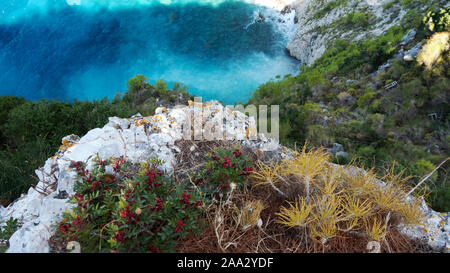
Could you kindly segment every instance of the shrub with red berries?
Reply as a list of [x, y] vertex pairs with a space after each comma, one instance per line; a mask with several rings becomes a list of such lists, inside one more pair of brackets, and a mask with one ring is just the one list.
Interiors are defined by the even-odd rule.
[[[120, 158], [103, 161], [97, 161], [90, 172], [83, 163], [77, 162], [71, 165], [78, 172], [79, 182], [75, 186], [75, 194], [70, 200], [76, 205], [71, 211], [64, 214], [64, 218], [56, 227], [58, 239], [80, 242], [82, 252], [173, 252], [176, 242], [191, 233], [199, 233], [202, 225], [200, 220], [202, 201], [198, 192], [187, 187], [188, 184], [177, 183], [157, 167], [162, 163], [155, 160], [137, 166]], [[106, 166], [112, 166], [112, 173], [106, 173]]]
[[206, 163], [200, 172], [196, 176], [194, 182], [201, 191], [204, 197], [208, 199], [220, 198], [220, 196], [229, 192], [231, 187], [232, 183], [236, 185], [236, 187], [244, 187], [248, 177], [251, 173], [253, 171], [252, 162], [248, 157], [243, 154], [239, 147], [233, 150], [226, 149], [220, 147], [210, 152], [210, 153], [206, 159]]

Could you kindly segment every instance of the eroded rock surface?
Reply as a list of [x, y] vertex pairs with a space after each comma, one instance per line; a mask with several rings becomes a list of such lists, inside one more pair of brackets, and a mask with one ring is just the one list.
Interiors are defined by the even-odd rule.
[[[337, 39], [344, 39], [352, 41], [357, 41], [366, 38], [374, 38], [384, 33], [386, 30], [395, 25], [400, 25], [402, 19], [407, 12], [407, 9], [398, 3], [394, 3], [391, 7], [387, 8], [386, 4], [392, 2], [391, 0], [353, 0], [343, 1], [329, 0], [325, 1], [305, 0], [298, 0], [289, 5], [290, 8], [295, 10], [296, 14], [297, 29], [296, 33], [287, 45], [287, 49], [290, 54], [304, 64], [310, 65], [321, 56], [329, 47], [331, 42]], [[368, 24], [359, 26], [357, 22], [349, 25], [345, 25], [340, 21], [354, 11], [363, 13], [367, 16]], [[341, 2], [327, 11], [324, 10], [330, 2]], [[405, 42], [416, 34], [412, 32], [405, 38]], [[418, 8], [424, 10], [429, 6], [425, 4]]]

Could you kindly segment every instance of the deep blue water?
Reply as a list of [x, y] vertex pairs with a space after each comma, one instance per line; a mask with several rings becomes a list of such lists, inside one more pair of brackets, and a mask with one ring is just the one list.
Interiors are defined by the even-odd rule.
[[164, 79], [167, 83], [180, 82], [189, 86], [189, 92], [207, 99], [218, 99], [228, 103], [247, 100], [258, 86], [276, 76], [296, 72], [299, 64], [287, 56], [284, 49], [288, 38], [272, 20], [267, 19], [263, 22], [254, 22], [257, 13], [271, 14], [264, 8], [237, 1], [226, 1], [216, 5], [192, 2], [185, 4], [164, 5], [159, 3], [118, 6], [113, 8], [99, 5], [94, 8], [83, 6], [68, 6], [65, 2], [57, 4], [45, 3], [45, 9], [27, 6], [27, 1], [2, 0], [0, 6], [0, 95], [17, 95], [31, 99], [48, 98], [71, 99], [97, 99], [105, 97], [112, 98], [116, 93], [125, 91], [127, 80], [137, 74], [145, 74], [153, 84], [157, 79]]

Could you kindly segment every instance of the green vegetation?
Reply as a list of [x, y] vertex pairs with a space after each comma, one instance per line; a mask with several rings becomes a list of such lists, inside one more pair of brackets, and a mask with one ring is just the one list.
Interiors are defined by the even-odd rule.
[[373, 16], [372, 14], [363, 12], [351, 12], [344, 17], [339, 19], [337, 22], [337, 24], [345, 27], [354, 29], [355, 28], [361, 28], [366, 29], [369, 25], [369, 21]]
[[[8, 248], [9, 246], [9, 242], [8, 242], [11, 236], [17, 231], [20, 226], [17, 219], [15, 219], [11, 217], [11, 218], [4, 223], [0, 222], [0, 253], [1, 253], [5, 252]], [[1, 224], [4, 224], [3, 227]]]
[[[259, 87], [248, 104], [280, 105], [280, 137], [283, 144], [293, 147], [306, 141], [316, 146], [323, 145], [330, 147], [334, 142], [342, 143], [347, 151], [367, 167], [375, 167], [378, 172], [382, 173], [386, 167], [395, 163], [397, 171], [407, 169], [413, 177], [409, 183], [416, 183], [449, 155], [449, 124], [450, 110], [447, 93], [450, 88], [449, 68], [450, 64], [448, 51], [441, 51], [448, 42], [448, 32], [439, 36], [433, 35], [438, 28], [442, 32], [444, 26], [448, 29], [447, 14], [438, 8], [438, 12], [429, 12], [426, 18], [433, 18], [432, 22], [442, 22], [435, 25], [434, 32], [430, 27], [430, 19], [417, 18], [417, 12], [412, 19], [419, 22], [418, 39], [425, 39], [424, 44], [429, 45], [427, 50], [421, 53], [420, 62], [414, 61], [395, 60], [386, 72], [375, 73], [379, 66], [395, 55], [400, 40], [408, 30], [411, 24], [400, 27], [392, 27], [383, 35], [373, 40], [368, 39], [357, 42], [338, 40], [310, 67], [302, 67], [300, 75], [288, 77], [278, 82], [269, 82]], [[446, 164], [423, 186], [422, 191], [429, 193], [428, 201], [435, 209], [450, 211]], [[365, 22], [362, 15], [353, 13], [344, 20]], [[397, 80], [398, 85], [390, 89], [384, 89], [385, 85]], [[345, 163], [349, 160], [335, 159], [336, 162]]]
[[[70, 166], [76, 170], [80, 181], [75, 186], [75, 194], [70, 201], [76, 205], [71, 211], [65, 213], [62, 221], [55, 225], [57, 232], [52, 244], [53, 252], [65, 251], [65, 247], [71, 240], [80, 243], [82, 252], [153, 252], [174, 252], [178, 241], [185, 239], [190, 234], [199, 235], [205, 223], [204, 213], [218, 202], [232, 195], [234, 191], [240, 191], [247, 187], [247, 178], [253, 170], [251, 160], [238, 149], [230, 150], [221, 147], [210, 151], [204, 161], [205, 165], [192, 182], [186, 180], [192, 176], [170, 176], [160, 169], [161, 161], [155, 158], [141, 164], [134, 164], [121, 158], [113, 158], [106, 160], [95, 159], [94, 167], [89, 172], [83, 162], [77, 162]], [[113, 168], [113, 173], [106, 173], [107, 165]]]
[[29, 187], [38, 183], [33, 172], [44, 164], [45, 160], [55, 153], [61, 143], [62, 137], [72, 134], [82, 136], [92, 129], [104, 126], [107, 122], [109, 117], [116, 116], [126, 118], [138, 113], [145, 115], [153, 114], [156, 107], [160, 105], [186, 104], [190, 97], [185, 88], [179, 84], [174, 85], [174, 90], [168, 90], [167, 85], [161, 80], [154, 86], [148, 83], [143, 75], [138, 75], [128, 82], [128, 91], [123, 95], [118, 94], [112, 102], [106, 99], [94, 101], [80, 101], [66, 102], [43, 99], [39, 101], [27, 101], [22, 98], [7, 96], [0, 97], [0, 194], [0, 204], [5, 205], [27, 191]]
[[334, 0], [336, 1], [331, 1], [327, 3], [325, 7], [317, 11], [313, 16], [314, 19], [319, 19], [323, 17], [328, 13], [338, 7], [347, 4], [348, 0]]
[[383, 5], [383, 9], [386, 10], [387, 10], [393, 7], [395, 3], [395, 1], [391, 1], [389, 2], [388, 2]]
[[450, 27], [450, 8], [442, 8], [438, 10], [440, 11], [429, 11], [422, 21], [428, 29], [430, 31], [440, 32], [444, 31], [448, 31]]
[[212, 199], [212, 198], [216, 198], [221, 194], [227, 193], [235, 188], [241, 188], [245, 187], [246, 178], [253, 170], [252, 163], [250, 159], [244, 155], [238, 148], [233, 151], [221, 148], [212, 151], [205, 160], [205, 165], [194, 177], [194, 183], [198, 188], [204, 197]]
[[[64, 218], [57, 226], [58, 234], [56, 239], [62, 242], [77, 241], [81, 245], [84, 252], [173, 252], [177, 240], [184, 237], [190, 233], [200, 233], [202, 225], [199, 221], [201, 202], [197, 191], [187, 188], [188, 183], [177, 183], [158, 168], [161, 162], [155, 159], [136, 166], [120, 158], [103, 161], [98, 160], [92, 171], [87, 170], [81, 162], [74, 163], [73, 167], [77, 170], [81, 182], [75, 185], [76, 194], [71, 200], [77, 206], [69, 212], [65, 213]], [[105, 174], [105, 168], [110, 165], [114, 167], [114, 174]]]

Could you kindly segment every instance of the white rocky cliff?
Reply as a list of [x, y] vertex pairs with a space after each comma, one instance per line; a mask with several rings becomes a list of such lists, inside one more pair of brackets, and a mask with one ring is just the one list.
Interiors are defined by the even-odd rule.
[[[287, 49], [290, 54], [304, 64], [311, 65], [316, 59], [320, 58], [329, 46], [331, 42], [337, 39], [344, 39], [352, 41], [357, 41], [364, 38], [375, 37], [381, 35], [392, 26], [400, 24], [407, 11], [400, 3], [400, 1], [384, 0], [296, 0], [287, 7], [295, 11], [297, 30], [295, 34], [288, 44]], [[356, 20], [347, 25], [342, 22], [344, 18], [354, 11], [363, 14], [367, 21], [367, 25], [359, 25], [364, 19], [360, 21]], [[429, 7], [426, 3], [418, 7], [424, 10]], [[443, 6], [445, 6], [445, 2], [441, 1]]]

